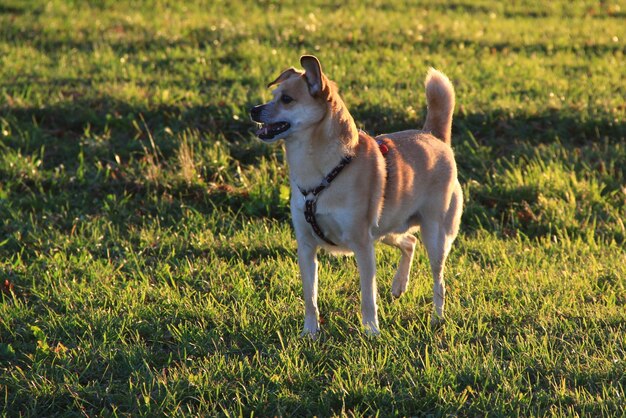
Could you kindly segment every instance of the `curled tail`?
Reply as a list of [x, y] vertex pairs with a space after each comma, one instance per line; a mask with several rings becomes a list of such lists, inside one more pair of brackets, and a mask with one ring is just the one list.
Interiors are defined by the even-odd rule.
[[428, 109], [426, 119], [423, 130], [431, 132], [433, 135], [449, 145], [451, 144], [451, 135], [452, 119], [455, 102], [455, 96], [454, 89], [449, 79], [442, 73], [432, 68], [428, 72], [425, 81], [425, 85]]

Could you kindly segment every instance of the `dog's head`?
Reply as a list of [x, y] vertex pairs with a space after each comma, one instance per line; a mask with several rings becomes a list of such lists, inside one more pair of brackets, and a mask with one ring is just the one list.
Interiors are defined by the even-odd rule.
[[255, 134], [262, 140], [267, 143], [287, 138], [295, 134], [309, 129], [320, 122], [327, 113], [328, 105], [328, 100], [331, 95], [331, 84], [322, 71], [320, 63], [315, 56], [302, 56], [300, 62], [305, 71], [290, 68], [282, 72], [275, 80], [268, 84], [268, 87], [278, 86], [272, 93], [274, 97], [270, 102], [252, 108], [250, 114], [253, 121], [262, 124]]

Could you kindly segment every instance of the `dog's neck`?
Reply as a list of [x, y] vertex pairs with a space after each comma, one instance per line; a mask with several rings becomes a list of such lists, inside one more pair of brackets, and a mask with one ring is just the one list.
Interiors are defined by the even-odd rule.
[[324, 177], [334, 168], [338, 165], [342, 158], [348, 155], [354, 155], [354, 151], [358, 142], [358, 131], [352, 117], [340, 100], [336, 107], [334, 102], [333, 107], [329, 110], [329, 114], [318, 124], [307, 130], [300, 132], [298, 136], [285, 141], [286, 154], [290, 172], [290, 179], [300, 187], [308, 188], [317, 186]]

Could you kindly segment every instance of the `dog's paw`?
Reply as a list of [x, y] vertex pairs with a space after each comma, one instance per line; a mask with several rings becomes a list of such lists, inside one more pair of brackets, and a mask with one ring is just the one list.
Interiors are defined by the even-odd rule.
[[303, 338], [309, 338], [312, 340], [317, 340], [319, 336], [319, 329], [311, 330], [305, 329], [301, 332], [300, 337]]
[[430, 324], [432, 328], [439, 328], [443, 326], [445, 324], [446, 320], [444, 316], [441, 316], [436, 313], [433, 312], [431, 319]]
[[380, 335], [380, 330], [377, 321], [375, 322], [369, 322], [363, 323], [364, 331], [367, 336], [371, 337], [375, 337]]
[[402, 280], [402, 279], [398, 277], [394, 277], [392, 284], [391, 292], [393, 297], [398, 298], [403, 294], [405, 293], [408, 287], [408, 280], [406, 279]]
[[318, 335], [320, 330], [319, 325], [317, 318], [312, 317], [308, 318], [305, 318], [304, 328], [300, 335], [302, 337], [309, 337], [312, 339], [316, 339]]
[[366, 336], [371, 337], [376, 337], [380, 336], [380, 330], [376, 328], [366, 328], [365, 331]]

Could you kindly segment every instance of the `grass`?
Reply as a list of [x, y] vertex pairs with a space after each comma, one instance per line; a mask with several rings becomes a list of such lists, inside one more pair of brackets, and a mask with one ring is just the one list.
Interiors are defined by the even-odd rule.
[[[0, 3], [0, 408], [5, 416], [355, 415], [562, 415], [625, 416], [626, 377], [626, 111], [624, 2], [569, 1], [504, 3], [492, 1], [349, 2], [340, 8], [327, 2], [18, 1]], [[409, 292], [396, 302], [389, 293], [398, 254], [386, 247], [377, 248], [382, 336], [371, 340], [360, 333], [357, 271], [353, 259], [321, 256], [320, 308], [324, 324], [319, 342], [299, 338], [303, 307], [288, 207], [288, 172], [281, 147], [256, 142], [246, 109], [269, 98], [265, 84], [304, 53], [317, 54], [330, 77], [335, 80], [360, 127], [375, 133], [421, 126], [425, 109], [422, 81], [429, 65], [446, 71], [458, 89], [453, 141], [466, 198], [462, 229], [447, 266], [448, 322], [440, 331], [428, 327], [433, 292], [425, 250], [417, 250]]]

